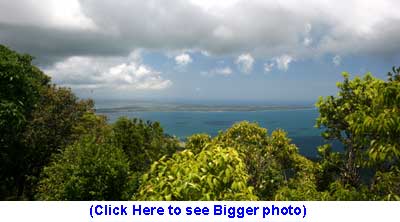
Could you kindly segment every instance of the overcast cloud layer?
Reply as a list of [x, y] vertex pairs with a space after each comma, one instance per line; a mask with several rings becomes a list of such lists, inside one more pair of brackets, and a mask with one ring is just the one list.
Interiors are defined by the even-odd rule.
[[146, 1], [136, 0], [121, 1], [97, 0], [44, 0], [39, 2], [31, 0], [16, 0], [12, 1], [2, 0], [0, 6], [1, 42], [41, 55], [54, 55], [99, 54], [103, 55], [127, 53], [136, 48], [147, 48], [161, 50], [200, 49], [215, 54], [225, 53], [230, 54], [239, 54], [249, 52], [265, 56], [275, 56], [286, 53], [296, 54], [333, 53], [379, 53], [390, 54], [399, 51], [400, 31], [400, 2], [396, 0], [372, 0], [367, 3], [363, 0], [330, 1], [316, 0], [297, 1], [291, 0], [279, 1], [271, 0], [221, 1], [227, 4], [214, 4], [210, 1], [165, 0], [161, 1], [150, 0]]
[[[292, 62], [328, 55], [336, 66], [340, 65], [344, 56], [351, 55], [372, 55], [384, 57], [397, 56], [400, 49], [400, 0], [339, 0], [335, 1], [321, 0], [307, 0], [303, 1], [289, 0], [233, 0], [229, 1], [193, 0], [128, 0], [124, 1], [98, 0], [44, 0], [40, 1], [28, 0], [0, 0], [0, 44], [5, 44], [17, 50], [35, 55], [39, 64], [51, 73], [58, 82], [73, 85], [105, 86], [109, 82], [108, 88], [116, 84], [137, 89], [163, 89], [172, 86], [172, 81], [163, 77], [163, 70], [156, 70], [148, 65], [129, 60], [132, 52], [138, 49], [174, 55], [167, 57], [179, 67], [188, 66], [197, 63], [190, 53], [200, 52], [203, 56], [233, 57], [239, 73], [250, 74], [257, 59], [263, 63], [265, 72], [269, 72], [273, 69], [287, 71]], [[234, 72], [229, 66], [211, 69], [209, 73], [219, 73], [227, 77]], [[64, 74], [67, 69], [73, 71], [71, 75]], [[140, 72], [146, 73], [144, 78]]]

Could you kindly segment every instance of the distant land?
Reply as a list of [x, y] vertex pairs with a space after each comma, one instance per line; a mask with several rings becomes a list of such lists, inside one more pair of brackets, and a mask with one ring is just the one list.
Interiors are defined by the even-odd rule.
[[227, 112], [231, 111], [234, 112], [257, 111], [280, 110], [292, 110], [307, 109], [311, 109], [316, 108], [312, 105], [294, 105], [290, 104], [278, 105], [244, 104], [205, 104], [207, 103], [200, 104], [196, 104], [181, 102], [161, 102], [139, 101], [129, 102], [125, 101], [121, 102], [107, 102], [101, 101], [103, 102], [96, 102], [96, 112], [101, 113], [128, 112], [174, 112], [178, 111], [199, 112]]

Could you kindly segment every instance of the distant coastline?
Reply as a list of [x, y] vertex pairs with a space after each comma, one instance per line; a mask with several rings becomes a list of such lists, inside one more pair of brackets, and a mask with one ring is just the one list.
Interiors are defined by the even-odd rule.
[[259, 111], [282, 110], [296, 110], [309, 109], [313, 109], [316, 107], [309, 105], [213, 105], [191, 104], [185, 104], [163, 103], [137, 103], [139, 104], [131, 105], [118, 106], [100, 107], [96, 108], [96, 112], [101, 113], [129, 112], [175, 112], [179, 111], [186, 112], [184, 111], [191, 112], [246, 112]]

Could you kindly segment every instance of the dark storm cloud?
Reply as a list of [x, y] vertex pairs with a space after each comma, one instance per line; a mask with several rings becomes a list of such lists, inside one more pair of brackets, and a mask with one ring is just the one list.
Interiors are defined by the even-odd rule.
[[59, 58], [61, 58], [76, 55], [107, 55], [112, 56], [124, 54], [128, 54], [132, 49], [126, 46], [122, 41], [113, 41], [107, 36], [101, 33], [89, 31], [75, 30], [66, 30], [43, 27], [37, 27], [17, 25], [0, 24], [0, 44], [4, 44], [20, 52], [28, 53], [33, 55], [42, 62], [53, 62]]
[[43, 65], [60, 59], [75, 55], [98, 56], [123, 56], [135, 49], [140, 48], [155, 50], [162, 52], [177, 50], [203, 50], [213, 54], [227, 54], [237, 56], [247, 52], [257, 57], [273, 58], [287, 54], [296, 58], [327, 54], [378, 54], [387, 56], [396, 55], [400, 49], [400, 17], [398, 12], [400, 3], [394, 0], [365, 2], [361, 0], [345, 1], [322, 1], [310, 0], [299, 3], [298, 1], [262, 1], [258, 0], [238, 1], [221, 8], [198, 1], [179, 0], [115, 1], [98, 0], [64, 1], [46, 0], [41, 2], [40, 8], [37, 2], [26, 0], [0, 2], [0, 43], [5, 44], [15, 49], [35, 55]]

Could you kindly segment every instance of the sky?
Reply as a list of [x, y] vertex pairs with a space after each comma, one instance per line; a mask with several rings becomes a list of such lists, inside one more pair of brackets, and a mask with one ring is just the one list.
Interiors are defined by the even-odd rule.
[[34, 63], [51, 76], [54, 83], [71, 88], [79, 97], [99, 99], [179, 100], [194, 101], [250, 101], [273, 102], [315, 102], [319, 96], [337, 94], [336, 82], [342, 80], [341, 72], [348, 71], [352, 77], [370, 72], [380, 78], [386, 78], [386, 73], [395, 65], [400, 65], [400, 0], [307, 0], [303, 1], [289, 0], [145, 0], [12, 0], [0, 0], [0, 43], [22, 53], [29, 53], [35, 57]]

